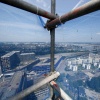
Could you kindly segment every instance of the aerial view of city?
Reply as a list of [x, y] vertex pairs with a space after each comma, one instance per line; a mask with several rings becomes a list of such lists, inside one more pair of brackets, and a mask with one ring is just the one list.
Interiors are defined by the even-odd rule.
[[100, 23], [100, 0], [72, 0], [74, 1], [67, 0], [65, 1], [59, 0], [5, 0], [0, 0], [0, 100], [100, 100], [100, 27], [99, 29]]

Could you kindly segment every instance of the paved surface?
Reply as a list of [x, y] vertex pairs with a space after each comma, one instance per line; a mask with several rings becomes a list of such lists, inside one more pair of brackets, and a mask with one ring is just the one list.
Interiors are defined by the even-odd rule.
[[65, 68], [66, 67], [65, 63], [66, 59], [62, 60], [56, 70], [57, 71], [61, 73], [66, 73]]

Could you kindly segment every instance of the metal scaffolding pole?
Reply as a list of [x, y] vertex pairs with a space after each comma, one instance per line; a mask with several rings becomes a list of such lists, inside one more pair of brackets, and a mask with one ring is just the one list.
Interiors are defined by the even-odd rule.
[[15, 96], [9, 99], [10, 100], [21, 100], [25, 97], [39, 88], [48, 83], [54, 79], [55, 79], [61, 74], [58, 72], [53, 72], [55, 73], [51, 73], [53, 74], [49, 76], [44, 79], [38, 83], [24, 90]]
[[67, 95], [57, 84], [56, 82], [52, 81], [51, 80], [50, 84], [60, 95], [62, 99], [67, 100], [72, 100], [72, 98]]
[[[51, 67], [51, 72], [55, 71], [54, 70], [54, 59], [55, 45], [55, 28], [54, 28], [50, 30], [51, 42], [50, 46], [51, 44], [51, 55], [50, 56], [51, 60], [50, 69]], [[55, 15], [55, 7], [56, 1], [55, 0], [51, 0], [51, 13]]]
[[38, 15], [42, 16], [46, 18], [51, 19], [51, 20], [56, 18], [56, 16], [42, 9], [37, 6], [30, 4], [29, 3], [22, 0], [0, 0], [0, 2], [13, 6], [24, 10]]
[[48, 29], [52, 29], [53, 28], [57, 25], [60, 24], [65, 23], [65, 22], [73, 19], [84, 15], [95, 11], [100, 10], [100, 0], [93, 0], [91, 1], [76, 9], [71, 11], [71, 12], [68, 13], [63, 15], [62, 16], [55, 19], [50, 22], [47, 23], [46, 26]]

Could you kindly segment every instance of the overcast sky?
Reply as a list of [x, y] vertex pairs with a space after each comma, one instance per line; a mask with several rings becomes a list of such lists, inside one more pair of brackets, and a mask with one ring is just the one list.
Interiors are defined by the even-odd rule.
[[[0, 3], [0, 42], [5, 42], [3, 41], [10, 42], [49, 42], [50, 40], [50, 33], [46, 29], [45, 30], [41, 24], [41, 22], [38, 17], [38, 16], [33, 14], [7, 5]], [[95, 12], [94, 12], [76, 19], [71, 20], [60, 26], [56, 29], [56, 42], [100, 42], [100, 10]], [[91, 1], [89, 0], [56, 0], [56, 13], [60, 16], [86, 3], [87, 2]], [[23, 0], [37, 6], [50, 12], [50, 9], [51, 5], [50, 0]], [[42, 19], [45, 21], [48, 19]]]

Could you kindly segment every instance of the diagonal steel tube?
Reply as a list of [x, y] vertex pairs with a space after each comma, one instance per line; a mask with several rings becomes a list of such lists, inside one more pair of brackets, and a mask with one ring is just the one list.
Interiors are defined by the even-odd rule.
[[55, 19], [50, 22], [47, 23], [46, 26], [49, 30], [53, 28], [57, 25], [60, 24], [65, 23], [65, 22], [73, 19], [84, 15], [98, 10], [100, 9], [100, 0], [93, 0], [89, 2], [80, 7], [76, 8], [78, 9], [73, 10], [70, 12], [61, 16], [61, 17]]
[[58, 72], [53, 72], [55, 73], [51, 73], [53, 74], [49, 76], [44, 79], [38, 83], [24, 90], [18, 94], [8, 100], [23, 100], [21, 99], [25, 97], [36, 90], [42, 86], [48, 83], [54, 79], [55, 79], [61, 74]]
[[41, 16], [52, 20], [56, 18], [56, 16], [55, 15], [48, 12], [36, 6], [22, 0], [0, 0], [0, 2], [13, 6], [24, 10], [30, 12]]

